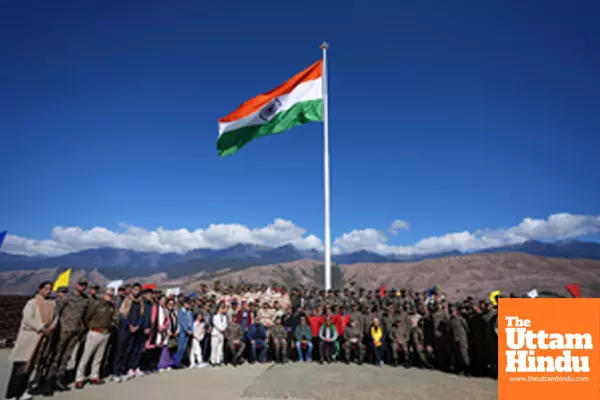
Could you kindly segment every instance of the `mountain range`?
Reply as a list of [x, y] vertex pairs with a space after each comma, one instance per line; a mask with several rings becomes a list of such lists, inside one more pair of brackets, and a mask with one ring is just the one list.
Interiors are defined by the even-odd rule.
[[[522, 295], [533, 289], [554, 292], [563, 297], [570, 297], [564, 286], [578, 282], [583, 297], [600, 297], [600, 291], [600, 260], [570, 259], [538, 256], [521, 253], [501, 252], [495, 254], [481, 253], [422, 260], [411, 262], [367, 262], [351, 264], [333, 264], [332, 269], [332, 284], [334, 288], [357, 287], [376, 289], [384, 285], [390, 288], [412, 288], [420, 291], [438, 284], [451, 300], [459, 300], [471, 295], [479, 299], [486, 299], [493, 290]], [[179, 287], [186, 293], [196, 292], [203, 283], [211, 287], [217, 281], [226, 285], [236, 285], [240, 283], [282, 285], [289, 288], [298, 286], [323, 288], [324, 262], [311, 259], [303, 259], [294, 262], [249, 266], [239, 269], [223, 268], [209, 272], [203, 271], [173, 278], [168, 273], [155, 273], [157, 268], [129, 268], [141, 275], [128, 277], [127, 282], [154, 283], [161, 289]], [[33, 270], [19, 270], [0, 272], [0, 295], [14, 294], [29, 295], [35, 292], [40, 282], [47, 280], [54, 280], [61, 271], [58, 267]], [[103, 286], [113, 279], [104, 274], [112, 269], [74, 269], [71, 274], [72, 283], [85, 276], [90, 281]]]
[[[143, 252], [113, 248], [90, 249], [64, 255], [51, 257], [38, 256], [32, 257], [0, 253], [0, 271], [33, 270], [58, 267], [60, 269], [68, 268], [92, 270], [100, 270], [104, 276], [110, 279], [137, 277], [161, 273], [166, 273], [170, 279], [202, 272], [208, 273], [224, 269], [235, 270], [244, 269], [251, 266], [276, 264], [308, 259], [323, 260], [323, 254], [315, 250], [301, 250], [290, 244], [274, 248], [250, 244], [239, 244], [223, 249], [196, 249], [182, 254], [174, 253]], [[474, 253], [522, 253], [539, 256], [572, 259], [585, 259], [600, 260], [600, 243], [570, 240], [551, 243], [536, 241], [529, 241], [519, 244], [482, 250]], [[357, 252], [342, 254], [333, 256], [333, 262], [341, 264], [413, 262], [428, 259], [464, 255], [458, 251], [428, 254], [416, 256], [404, 256], [382, 255], [363, 250]]]

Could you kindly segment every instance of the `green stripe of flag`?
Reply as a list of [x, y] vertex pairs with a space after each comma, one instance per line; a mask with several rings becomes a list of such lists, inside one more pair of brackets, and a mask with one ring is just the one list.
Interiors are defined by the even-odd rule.
[[296, 126], [310, 122], [316, 122], [323, 121], [323, 104], [321, 99], [297, 103], [289, 109], [276, 115], [272, 120], [264, 124], [245, 127], [222, 134], [217, 141], [217, 146], [219, 157], [223, 157], [233, 154], [251, 141], [257, 138], [283, 132]]

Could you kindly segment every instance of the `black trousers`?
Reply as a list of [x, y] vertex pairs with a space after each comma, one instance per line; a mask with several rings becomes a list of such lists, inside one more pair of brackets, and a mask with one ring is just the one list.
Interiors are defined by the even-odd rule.
[[21, 397], [26, 391], [30, 375], [29, 373], [24, 371], [25, 366], [27, 362], [14, 362], [8, 384], [5, 397], [7, 399], [15, 398], [17, 399]]
[[136, 368], [139, 363], [139, 351], [140, 343], [142, 343], [143, 335], [139, 334], [132, 334], [128, 328], [119, 328], [117, 335], [117, 349], [115, 354], [113, 371], [114, 375], [119, 376], [126, 374], [129, 369], [133, 369], [133, 365], [134, 363]]
[[145, 372], [156, 371], [162, 350], [162, 347], [159, 348], [147, 349], [142, 354], [140, 360], [140, 369]]
[[114, 374], [114, 361], [117, 355], [117, 347], [118, 329], [112, 329], [108, 344], [106, 348], [101, 371], [101, 376], [104, 377]]
[[336, 343], [334, 342], [321, 342], [319, 352], [320, 350], [320, 360], [329, 362], [332, 361], [333, 356], [336, 354]]
[[316, 360], [317, 360], [321, 359], [320, 342], [320, 338], [317, 336], [313, 336], [312, 340], [313, 348], [312, 358]]
[[374, 363], [379, 364], [379, 363], [384, 361], [385, 357], [385, 343], [383, 343], [378, 347], [373, 343], [371, 343], [371, 347], [374, 358]]
[[210, 340], [211, 336], [210, 334], [206, 334], [201, 344], [202, 348], [202, 355], [204, 362], [208, 362], [210, 360], [211, 344]]

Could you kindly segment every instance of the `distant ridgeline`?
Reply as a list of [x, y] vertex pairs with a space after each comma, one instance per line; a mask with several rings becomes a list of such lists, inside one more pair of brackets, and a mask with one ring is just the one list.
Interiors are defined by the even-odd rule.
[[[151, 270], [151, 274], [166, 272], [171, 279], [200, 272], [212, 272], [226, 268], [237, 270], [252, 266], [278, 264], [306, 259], [323, 260], [323, 254], [314, 250], [299, 250], [291, 244], [275, 248], [246, 244], [239, 244], [222, 250], [202, 249], [192, 250], [184, 254], [147, 252], [110, 248], [91, 249], [55, 257], [29, 257], [0, 253], [0, 271], [30, 270], [56, 267], [80, 269], [98, 269], [109, 279], [140, 277], [140, 269]], [[517, 252], [540, 256], [573, 259], [585, 259], [600, 260], [600, 244], [573, 240], [550, 243], [531, 241], [516, 245], [482, 250], [474, 253], [498, 253]], [[410, 256], [381, 255], [365, 250], [333, 256], [333, 262], [340, 264], [397, 262], [409, 262], [427, 259], [463, 255], [458, 251]]]

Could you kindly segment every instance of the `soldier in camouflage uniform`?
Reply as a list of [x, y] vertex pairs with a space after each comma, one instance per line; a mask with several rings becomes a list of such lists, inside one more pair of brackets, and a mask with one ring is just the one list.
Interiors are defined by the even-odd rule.
[[468, 344], [468, 334], [469, 330], [467, 322], [459, 313], [457, 309], [451, 306], [449, 309], [451, 317], [450, 318], [450, 329], [453, 347], [452, 349], [455, 371], [459, 373], [466, 373], [470, 364]]
[[262, 307], [258, 309], [256, 316], [261, 318], [263, 324], [265, 328], [267, 335], [267, 341], [268, 339], [273, 325], [276, 317], [276, 310], [271, 307], [269, 303], [265, 302]]
[[[413, 325], [411, 314], [411, 307], [409, 303], [405, 302], [402, 307], [402, 311], [401, 313], [399, 309], [398, 315], [401, 320], [409, 332]], [[414, 312], [416, 311], [412, 310], [412, 314], [416, 313]]]
[[386, 331], [387, 332], [391, 332], [393, 323], [393, 319], [391, 309], [387, 308], [383, 308], [380, 319], [382, 324]]
[[485, 321], [483, 335], [484, 333], [484, 348], [485, 360], [487, 368], [487, 375], [491, 377], [498, 377], [498, 338], [494, 328], [494, 323], [498, 317], [498, 311], [488, 302], [484, 302], [482, 306], [483, 314], [483, 320]]
[[70, 357], [73, 353], [73, 350], [84, 330], [84, 319], [89, 303], [88, 297], [85, 293], [88, 283], [84, 277], [77, 281], [76, 290], [63, 297], [56, 305], [55, 315], [58, 317], [58, 340], [54, 354], [53, 361], [48, 371], [43, 392], [46, 395], [52, 395], [54, 390], [65, 391], [69, 389], [64, 379], [65, 370]]
[[486, 371], [486, 364], [484, 348], [485, 348], [485, 336], [486, 328], [484, 317], [481, 312], [480, 308], [476, 305], [469, 302], [467, 312], [467, 319], [469, 327], [469, 355], [471, 366], [470, 373], [475, 376], [484, 376]]
[[400, 291], [399, 293], [396, 289], [392, 289], [392, 298], [393, 306], [394, 310], [397, 310], [402, 306], [403, 300], [400, 296]]
[[308, 295], [307, 302], [308, 303], [307, 306], [309, 312], [310, 312], [318, 306], [317, 302], [317, 298], [314, 291], [310, 291]]
[[395, 289], [392, 293], [391, 289], [390, 291], [388, 291], [386, 296], [381, 299], [381, 303], [383, 307], [389, 308], [393, 307], [394, 303]]
[[443, 371], [449, 371], [450, 355], [449, 351], [450, 347], [449, 333], [448, 318], [445, 310], [435, 301], [432, 305], [430, 316], [431, 322], [431, 326], [433, 330], [433, 348], [435, 353], [437, 368]]
[[398, 350], [402, 349], [404, 364], [405, 368], [409, 368], [410, 364], [409, 360], [410, 360], [408, 348], [409, 329], [401, 319], [396, 319], [390, 332], [390, 336], [392, 355], [394, 366], [398, 366]]
[[344, 298], [340, 296], [340, 292], [339, 290], [335, 290], [333, 294], [332, 300], [332, 305], [337, 306], [338, 308], [343, 306], [344, 304]]
[[364, 306], [362, 310], [361, 323], [363, 329], [363, 333], [366, 337], [369, 333], [369, 329], [373, 321], [373, 318], [375, 316], [371, 314], [370, 309], [368, 306]]
[[242, 357], [247, 344], [243, 341], [244, 333], [242, 330], [241, 325], [234, 319], [230, 321], [225, 330], [224, 335], [226, 340], [226, 344], [228, 351], [233, 357], [232, 361], [232, 365], [236, 366], [242, 363]]
[[271, 330], [271, 334], [273, 347], [273, 354], [275, 362], [287, 363], [287, 359], [288, 347], [287, 348], [288, 340], [287, 342], [288, 333], [283, 325], [280, 317], [277, 317], [275, 323]]
[[357, 326], [357, 321], [351, 317], [349, 324], [344, 331], [343, 338], [344, 336], [344, 344], [343, 346], [346, 364], [350, 363], [352, 351], [352, 345], [356, 346], [358, 353], [358, 358], [357, 362], [359, 366], [364, 362], [365, 346], [362, 342], [363, 338], [363, 330]]
[[359, 308], [358, 303], [354, 303], [353, 305], [352, 303], [352, 309], [350, 313], [350, 317], [354, 322], [356, 327], [359, 331], [361, 334], [361, 340], [364, 333], [363, 323], [362, 325], [363, 319], [362, 314], [359, 310]]
[[57, 289], [56, 297], [56, 301], [60, 300], [65, 297], [68, 293], [68, 287], [62, 286]]
[[368, 291], [365, 299], [366, 305], [371, 311], [377, 304], [378, 306], [378, 302], [373, 296], [373, 295], [372, 291]]
[[352, 300], [351, 296], [350, 291], [347, 287], [343, 292], [341, 296], [342, 300], [342, 305], [349, 311], [352, 305]]
[[326, 304], [326, 292], [323, 290], [321, 290], [317, 296], [316, 294], [316, 298], [315, 307], [319, 307], [323, 308]]
[[424, 327], [425, 320], [426, 319], [422, 318], [417, 322], [417, 326], [412, 329], [410, 334], [411, 338], [411, 342], [415, 350], [415, 353], [418, 357], [418, 363], [421, 368], [424, 366], [429, 369], [433, 368], [429, 360], [431, 357], [431, 353], [426, 346], [425, 340]]
[[361, 310], [365, 307], [369, 307], [369, 301], [366, 296], [365, 294], [365, 290], [364, 288], [360, 288], [359, 292], [358, 303]]

